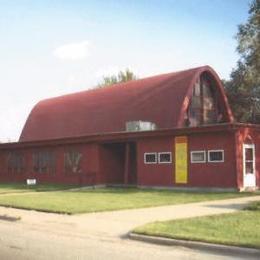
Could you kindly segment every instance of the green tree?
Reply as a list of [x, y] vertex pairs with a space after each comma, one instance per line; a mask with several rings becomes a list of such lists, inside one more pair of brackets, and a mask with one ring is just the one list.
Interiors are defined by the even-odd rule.
[[101, 83], [100, 82], [98, 86], [99, 88], [103, 87], [107, 87], [117, 83], [120, 83], [129, 81], [137, 79], [137, 76], [131, 71], [128, 68], [124, 71], [118, 71], [120, 72], [116, 75], [106, 76], [104, 76]]
[[240, 55], [240, 58], [235, 69], [231, 72], [230, 80], [225, 82], [228, 98], [234, 114], [237, 121], [243, 122], [260, 123], [260, 0], [253, 0], [249, 9], [249, 16], [247, 22], [244, 24], [239, 25], [236, 37], [238, 43], [237, 50]]

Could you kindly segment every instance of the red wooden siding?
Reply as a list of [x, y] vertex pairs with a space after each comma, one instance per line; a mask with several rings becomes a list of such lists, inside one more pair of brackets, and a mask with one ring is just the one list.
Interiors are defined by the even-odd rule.
[[[188, 136], [188, 184], [175, 184], [175, 173], [174, 160], [175, 156], [174, 151], [174, 137], [151, 139], [145, 139], [138, 142], [138, 184], [146, 186], [173, 186], [196, 187], [211, 187], [234, 188], [237, 186], [235, 163], [234, 133], [216, 133], [212, 134], [208, 134], [192, 135]], [[207, 151], [210, 150], [220, 150], [224, 150], [224, 162], [216, 163], [191, 163], [190, 156], [190, 151], [203, 150]], [[166, 151], [172, 151], [172, 158], [173, 162], [170, 164], [144, 164], [144, 160], [143, 157], [145, 152], [163, 152]]]
[[[189, 187], [243, 188], [243, 170], [242, 143], [254, 143], [256, 150], [256, 163], [257, 185], [259, 188], [260, 180], [259, 176], [260, 168], [260, 127], [239, 125], [225, 125], [196, 128], [187, 128], [171, 130], [152, 131], [135, 133], [116, 134], [104, 136], [97, 136], [95, 142], [93, 138], [80, 140], [76, 139], [55, 141], [46, 141], [39, 143], [28, 143], [6, 144], [0, 145], [0, 182], [25, 182], [27, 178], [33, 178], [37, 179], [38, 183], [61, 183], [87, 185], [100, 184], [134, 184], [142, 186]], [[187, 184], [175, 184], [175, 153], [174, 141], [176, 136], [186, 136], [188, 143], [188, 179]], [[32, 156], [35, 151], [50, 151], [54, 153], [55, 157], [55, 172], [37, 173], [33, 171], [33, 163]], [[224, 150], [224, 162], [212, 163], [208, 162], [204, 163], [190, 163], [190, 151], [200, 151], [202, 150]], [[64, 154], [70, 150], [75, 150], [82, 153], [81, 171], [75, 174], [71, 173], [66, 173], [64, 167]], [[10, 151], [14, 151], [23, 153], [26, 161], [26, 168], [24, 172], [20, 173], [8, 173], [7, 157]], [[144, 164], [144, 153], [147, 152], [172, 152], [172, 162], [168, 163]]]

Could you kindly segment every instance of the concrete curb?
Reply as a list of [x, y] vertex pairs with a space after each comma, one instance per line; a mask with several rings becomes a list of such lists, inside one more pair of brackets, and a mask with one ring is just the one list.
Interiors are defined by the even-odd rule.
[[134, 233], [129, 233], [128, 236], [130, 239], [154, 244], [172, 246], [180, 246], [198, 250], [201, 250], [213, 252], [220, 254], [236, 256], [253, 257], [260, 259], [260, 249], [246, 248], [234, 246], [231, 246], [201, 242], [184, 240], [180, 240], [160, 237], [142, 235]]

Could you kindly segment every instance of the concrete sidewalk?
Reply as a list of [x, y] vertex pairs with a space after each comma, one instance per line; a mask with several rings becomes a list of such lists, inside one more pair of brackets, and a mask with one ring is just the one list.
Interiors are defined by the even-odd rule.
[[173, 219], [189, 218], [193, 217], [234, 212], [241, 209], [251, 202], [260, 200], [260, 196], [254, 196], [250, 197], [236, 198], [231, 199], [193, 203], [178, 205], [163, 206], [150, 208], [135, 209], [105, 212], [74, 215], [65, 215], [24, 210], [10, 208], [0, 207], [0, 215], [6, 215], [12, 217], [21, 217], [20, 223], [27, 225], [34, 226], [43, 229], [51, 229], [62, 230], [62, 232], [82, 233], [95, 236], [101, 235], [115, 238], [121, 236], [123, 236], [136, 227], [154, 221], [161, 221]]
[[[10, 222], [6, 220], [0, 220], [0, 259], [33, 259], [63, 259], [100, 259], [130, 260], [143, 259], [154, 260], [163, 259], [167, 260], [175, 259], [188, 260], [186, 259], [203, 260], [213, 259], [216, 260], [241, 260], [245, 258], [239, 255], [233, 256], [201, 250], [194, 250], [179, 246], [171, 247], [162, 246], [133, 241], [128, 239], [122, 239], [133, 229], [138, 226], [152, 221], [184, 218], [233, 212], [243, 208], [246, 204], [260, 199], [260, 196], [237, 198], [233, 199], [168, 206], [98, 213], [91, 213], [71, 216], [1, 207], [0, 208], [0, 215], [14, 218], [21, 217], [21, 220]], [[249, 259], [259, 259], [253, 257]]]

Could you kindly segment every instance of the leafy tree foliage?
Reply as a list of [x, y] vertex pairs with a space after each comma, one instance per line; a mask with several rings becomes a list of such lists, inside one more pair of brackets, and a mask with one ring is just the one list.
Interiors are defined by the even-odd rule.
[[129, 81], [137, 79], [137, 76], [131, 71], [128, 68], [124, 71], [118, 71], [120, 72], [116, 75], [106, 76], [103, 77], [102, 81], [98, 86], [99, 88], [103, 87], [107, 87], [117, 83], [120, 83]]
[[237, 121], [243, 122], [260, 123], [260, 0], [253, 0], [249, 9], [249, 18], [245, 24], [239, 25], [238, 32], [236, 37], [238, 42], [237, 50], [240, 55], [240, 60], [238, 61], [236, 69], [232, 70], [230, 81], [224, 82], [231, 107]]

